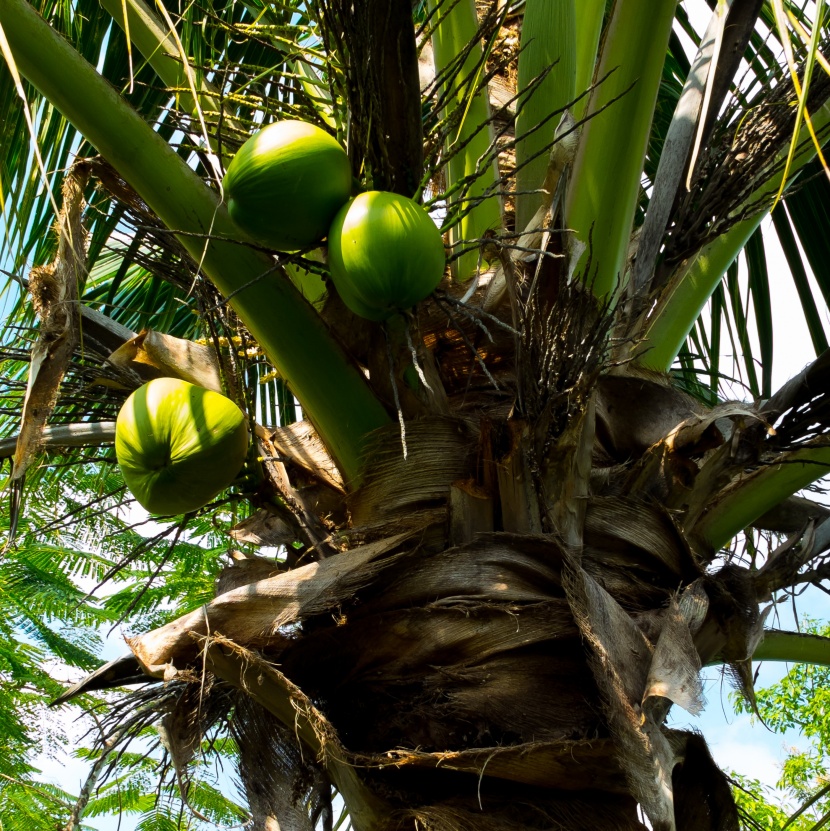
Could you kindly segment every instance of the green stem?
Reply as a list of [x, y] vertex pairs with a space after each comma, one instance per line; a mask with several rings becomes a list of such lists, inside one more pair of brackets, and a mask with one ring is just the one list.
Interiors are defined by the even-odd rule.
[[809, 446], [782, 454], [774, 463], [767, 464], [751, 473], [732, 482], [713, 505], [702, 516], [693, 529], [696, 536], [705, 540], [716, 550], [725, 545], [734, 536], [785, 499], [826, 474], [830, 468], [830, 446]]
[[582, 280], [592, 283], [595, 295], [603, 297], [616, 290], [622, 278], [634, 216], [639, 197], [643, 166], [677, 0], [617, 0], [608, 24], [600, 54], [596, 78], [603, 79], [593, 91], [587, 109], [588, 115], [594, 114], [584, 127], [574, 165], [566, 206], [566, 227], [573, 229], [571, 249], [576, 260], [575, 272]]
[[658, 304], [645, 329], [645, 341], [638, 346], [638, 350], [645, 350], [637, 360], [643, 366], [660, 371], [668, 371], [704, 307], [731, 265], [763, 220], [765, 213], [760, 213], [753, 217], [739, 222], [725, 234], [704, 248], [673, 277], [658, 300]]
[[284, 277], [274, 272], [272, 258], [247, 246], [214, 238], [207, 242], [203, 235], [236, 239], [241, 235], [217, 197], [158, 134], [121, 97], [89, 64], [35, 12], [27, 0], [4, 0], [0, 5], [0, 20], [20, 72], [83, 134], [172, 230], [185, 232], [180, 241], [231, 303], [301, 403], [348, 479], [358, 478], [366, 434], [390, 421], [387, 414], [362, 375], [332, 338], [319, 317]]
[[[446, 170], [448, 186], [472, 176], [478, 176], [461, 199], [450, 200], [450, 210], [466, 207], [493, 186], [499, 177], [496, 159], [480, 171], [479, 164], [490, 151], [494, 133], [490, 126], [478, 130], [490, 117], [488, 90], [486, 86], [472, 94], [485, 72], [481, 59], [483, 52], [480, 44], [475, 43], [459, 73], [458, 79], [468, 79], [466, 83], [459, 85], [450, 108], [461, 108], [462, 125], [448, 138], [446, 152], [451, 153], [455, 145], [463, 145], [469, 140], [464, 148], [449, 159]], [[479, 26], [474, 0], [460, 0], [454, 4], [445, 0], [429, 0], [430, 11], [440, 7], [435, 14], [440, 20], [432, 36], [436, 74], [440, 74], [477, 37]], [[488, 231], [497, 231], [502, 227], [500, 197], [492, 194], [473, 206], [460, 221], [449, 229], [450, 243], [454, 250], [469, 247], [464, 241], [483, 239]], [[478, 246], [469, 242], [472, 249], [453, 262], [453, 276], [462, 282], [470, 279], [476, 271], [479, 259]]]
[[[523, 233], [542, 203], [543, 194], [534, 192], [543, 186], [550, 156], [544, 149], [552, 142], [558, 119], [552, 115], [572, 102], [576, 88], [575, 0], [527, 0], [521, 34], [521, 50], [518, 61], [519, 111], [517, 115], [515, 132], [518, 139], [516, 146], [516, 228]], [[529, 94], [524, 91], [542, 72], [552, 67], [544, 79]], [[529, 130], [545, 121], [545, 125], [526, 136]]]
[[[576, 48], [575, 91], [577, 95], [585, 92], [593, 82], [600, 37], [606, 6], [606, 0], [578, 0], [575, 4], [575, 38]], [[575, 104], [572, 114], [575, 120], [579, 121], [583, 116], [588, 102], [588, 95]]]
[[764, 634], [764, 639], [756, 649], [753, 655], [754, 660], [765, 660], [807, 663], [826, 666], [830, 666], [830, 638], [809, 634], [776, 630], [767, 630]]

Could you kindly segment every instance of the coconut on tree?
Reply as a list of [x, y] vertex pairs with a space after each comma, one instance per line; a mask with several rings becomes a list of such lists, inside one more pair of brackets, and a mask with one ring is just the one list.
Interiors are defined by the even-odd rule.
[[[192, 516], [219, 510], [227, 484], [251, 515], [228, 530], [232, 539], [287, 546], [277, 561], [238, 554], [219, 576], [215, 598], [130, 639], [131, 653], [82, 680], [60, 700], [122, 683], [150, 682], [112, 711], [103, 756], [157, 719], [186, 803], [201, 739], [221, 725], [232, 738], [254, 828], [331, 826], [331, 792], [340, 793], [355, 829], [643, 829], [737, 829], [731, 788], [699, 735], [666, 726], [672, 704], [694, 713], [702, 708], [701, 665], [726, 664], [751, 703], [753, 656], [828, 662], [828, 641], [764, 630], [766, 608], [779, 591], [826, 580], [827, 509], [797, 494], [830, 466], [826, 413], [827, 343], [795, 240], [825, 283], [818, 223], [829, 186], [816, 159], [830, 120], [830, 79], [815, 66], [823, 39], [823, 2], [809, 15], [790, 2], [719, 2], [690, 62], [675, 29], [695, 33], [677, 0], [527, 0], [523, 3], [324, 1], [273, 6], [258, 0], [157, 14], [141, 0], [100, 0], [132, 44], [84, 0], [65, 18], [58, 3], [7, 0], [0, 8], [9, 71], [0, 76], [8, 102], [19, 88], [40, 125], [83, 137], [83, 157], [65, 175], [57, 243], [17, 251], [41, 263], [28, 280], [42, 321], [11, 481], [19, 494], [37, 450], [114, 440], [127, 485], [151, 512]], [[770, 211], [788, 256], [819, 358], [785, 388], [771, 390], [771, 293], [759, 224]], [[722, 321], [735, 322], [753, 401], [719, 401]], [[135, 263], [147, 281], [128, 295], [153, 307], [161, 279], [175, 287], [175, 298], [140, 323], [112, 302]], [[81, 406], [59, 395], [78, 370], [78, 351], [106, 368], [107, 393]], [[175, 466], [173, 448], [182, 437], [190, 472], [163, 487], [128, 472], [127, 436], [141, 466]], [[25, 196], [38, 181], [19, 167], [3, 174], [6, 206]], [[23, 148], [27, 123], [22, 115], [3, 125], [3, 147]], [[747, 297], [755, 309], [763, 370], [758, 378], [747, 327]], [[67, 159], [72, 140], [49, 153], [44, 171]], [[220, 430], [219, 451], [199, 434], [211, 422]], [[738, 280], [737, 257], [748, 263], [748, 290]], [[93, 66], [107, 37], [103, 76]], [[10, 213], [14, 240], [29, 234]], [[61, 316], [68, 296], [81, 313]], [[292, 420], [292, 395], [304, 418]]]

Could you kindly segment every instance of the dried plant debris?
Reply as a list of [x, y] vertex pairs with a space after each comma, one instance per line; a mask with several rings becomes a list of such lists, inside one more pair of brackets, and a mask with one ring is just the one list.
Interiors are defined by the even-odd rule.
[[770, 433], [767, 443], [776, 449], [785, 450], [803, 446], [814, 439], [826, 437], [830, 430], [830, 352], [825, 352], [761, 406], [760, 417], [773, 421], [774, 431]]
[[362, 767], [382, 769], [403, 769], [408, 768], [443, 769], [489, 776], [525, 785], [574, 791], [598, 789], [612, 793], [626, 793], [622, 772], [614, 763], [610, 739], [595, 739], [588, 741], [535, 742], [498, 747], [479, 748], [461, 751], [427, 752], [420, 750], [397, 749], [381, 754], [354, 754], [352, 759]]
[[313, 831], [318, 821], [325, 816], [331, 821], [331, 787], [319, 763], [309, 754], [304, 754], [294, 732], [241, 690], [236, 690], [230, 733], [239, 749], [238, 775], [244, 790], [255, 827], [269, 828], [269, 819], [278, 821], [278, 828], [294, 831]]
[[131, 648], [149, 674], [163, 677], [190, 664], [199, 653], [193, 636], [206, 636], [212, 632], [219, 632], [238, 643], [251, 647], [260, 647], [270, 642], [276, 650], [290, 638], [290, 626], [308, 616], [334, 610], [346, 599], [352, 597], [361, 587], [372, 584], [379, 571], [389, 567], [394, 560], [393, 553], [405, 547], [409, 536], [403, 535], [363, 546], [319, 563], [314, 563], [221, 594], [209, 604], [165, 626], [129, 640]]
[[631, 793], [643, 807], [654, 828], [663, 831], [676, 831], [671, 790], [671, 776], [675, 761], [675, 755], [661, 727], [638, 706], [646, 686], [648, 668], [652, 660], [653, 648], [641, 631], [616, 602], [591, 579], [575, 559], [569, 557], [564, 574], [564, 585], [573, 614], [590, 650], [589, 662], [601, 693], [605, 714]]
[[[723, 134], [713, 136], [699, 162], [691, 190], [679, 202], [675, 209], [665, 254], [666, 263], [676, 263], [698, 250], [704, 245], [725, 233], [740, 220], [756, 212], [772, 201], [775, 192], [769, 192], [760, 203], [754, 191], [775, 171], [783, 170], [784, 160], [779, 156], [793, 137], [797, 98], [791, 78], [788, 74], [775, 84], [765, 85], [757, 95], [745, 118], [729, 117], [723, 120], [727, 126]], [[817, 112], [830, 96], [830, 79], [824, 72], [815, 76], [809, 90], [808, 109]], [[801, 140], [808, 143], [812, 140], [807, 137]], [[732, 112], [739, 113], [737, 104]]]
[[40, 320], [37, 340], [32, 348], [27, 389], [23, 404], [21, 428], [17, 443], [12, 479], [21, 480], [38, 451], [41, 433], [54, 408], [61, 383], [80, 338], [78, 307], [79, 288], [86, 281], [86, 233], [82, 221], [84, 206], [84, 191], [90, 175], [89, 166], [77, 163], [64, 179], [62, 209], [57, 221], [58, 249], [54, 263], [32, 269], [29, 286], [34, 309]]
[[560, 277], [552, 299], [545, 298], [541, 291], [530, 286], [528, 299], [522, 303], [521, 351], [518, 359], [520, 383], [519, 404], [520, 409], [535, 425], [536, 434], [545, 438], [538, 450], [543, 456], [573, 418], [584, 411], [588, 398], [593, 392], [601, 371], [606, 368], [609, 333], [613, 323], [613, 316], [609, 309], [599, 305], [591, 292], [576, 281], [568, 281]]
[[[469, 777], [471, 800], [481, 798], [491, 817], [498, 817], [508, 793], [523, 793], [555, 817], [566, 817], [590, 791], [624, 827], [632, 793], [646, 807], [655, 827], [676, 828], [670, 797], [675, 766], [683, 763], [687, 739], [660, 726], [670, 701], [695, 709], [699, 703], [696, 657], [700, 644], [718, 637], [724, 615], [746, 614], [745, 605], [721, 596], [707, 612], [707, 594], [689, 552], [677, 547], [678, 529], [664, 516], [655, 512], [651, 539], [631, 540], [624, 517], [644, 507], [611, 498], [587, 514], [588, 541], [580, 563], [549, 535], [485, 534], [459, 547], [431, 552], [411, 537], [387, 541], [348, 552], [226, 592], [200, 611], [131, 642], [147, 668], [177, 684], [189, 678], [195, 691], [206, 668], [276, 715], [283, 727], [258, 710], [250, 718], [269, 758], [252, 755], [242, 776], [254, 814], [292, 816], [287, 794], [310, 793], [320, 782], [347, 775], [369, 811], [374, 798], [388, 803], [386, 817], [398, 806], [422, 805], [442, 816], [443, 798], [460, 799], [448, 776]], [[641, 583], [660, 575], [667, 589], [646, 614], [633, 615], [600, 585], [609, 550], [642, 543], [652, 553], [653, 575], [642, 574]], [[703, 771], [696, 785], [712, 822], [725, 810], [717, 772]], [[183, 760], [191, 741], [185, 718], [173, 732]], [[279, 781], [254, 783], [253, 771], [263, 763], [279, 771]], [[622, 600], [640, 590], [638, 584], [619, 581], [609, 587]], [[695, 586], [673, 601], [670, 588], [686, 580]], [[719, 649], [744, 656], [748, 643], [729, 645], [721, 640]], [[301, 714], [299, 740], [309, 751], [299, 753], [294, 721]], [[747, 637], [758, 629], [748, 620]]]
[[220, 393], [224, 392], [219, 360], [213, 347], [154, 331], [145, 329], [122, 345], [107, 358], [110, 365], [136, 372], [144, 382], [159, 377], [174, 377]]
[[511, 794], [488, 786], [481, 794], [471, 793], [468, 798], [457, 798], [439, 802], [426, 801], [420, 807], [403, 809], [399, 815], [399, 822], [405, 819], [426, 831], [523, 831], [528, 828], [566, 830], [580, 827], [586, 816], [591, 816], [592, 827], [617, 831], [645, 831], [646, 826], [639, 822], [636, 802], [630, 797], [610, 795], [599, 791], [577, 796], [573, 794], [555, 796], [523, 791], [513, 786]]
[[341, 474], [322, 441], [311, 423], [307, 421], [299, 421], [291, 424], [275, 428], [269, 432], [270, 441], [278, 452], [288, 460], [296, 464], [341, 493], [345, 491], [343, 479]]

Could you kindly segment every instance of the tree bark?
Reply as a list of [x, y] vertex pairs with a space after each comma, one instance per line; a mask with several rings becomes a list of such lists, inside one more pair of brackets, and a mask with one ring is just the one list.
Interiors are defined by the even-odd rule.
[[344, 40], [352, 50], [348, 57], [347, 92], [351, 112], [349, 152], [356, 174], [365, 164], [374, 189], [394, 192], [409, 197], [416, 195], [423, 171], [423, 133], [418, 62], [410, 0], [366, 0], [353, 4], [337, 0], [330, 6], [346, 33]]

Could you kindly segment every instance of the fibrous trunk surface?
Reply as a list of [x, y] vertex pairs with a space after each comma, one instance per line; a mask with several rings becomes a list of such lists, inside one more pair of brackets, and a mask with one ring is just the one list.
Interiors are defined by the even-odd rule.
[[[212, 676], [213, 690], [242, 689], [258, 706], [235, 717], [261, 726], [284, 777], [269, 788], [308, 795], [310, 773], [285, 768], [286, 745], [306, 747], [304, 762], [346, 796], [356, 828], [504, 829], [551, 828], [642, 829], [645, 815], [655, 829], [734, 829], [738, 822], [729, 787], [699, 736], [666, 728], [665, 717], [673, 703], [695, 714], [702, 707], [701, 660], [746, 660], [760, 632], [757, 596], [748, 575], [734, 566], [709, 574], [713, 552], [683, 528], [683, 512], [666, 507], [723, 447], [704, 408], [657, 377], [610, 374], [602, 363], [603, 312], [563, 282], [557, 302], [594, 311], [591, 325], [557, 312], [567, 332], [523, 348], [523, 411], [491, 386], [515, 375], [515, 367], [499, 367], [499, 340], [481, 348], [492, 376], [468, 374], [464, 388], [445, 377], [450, 412], [406, 420], [406, 458], [398, 425], [377, 433], [369, 455], [363, 484], [348, 495], [309, 426], [260, 436], [266, 448], [279, 441], [283, 456], [270, 452], [269, 481], [279, 499], [233, 533], [236, 538], [264, 542], [304, 539], [306, 553], [287, 570], [264, 560], [241, 558], [223, 574], [215, 601], [130, 643], [145, 672], [186, 686]], [[242, 767], [266, 765], [260, 754]], [[443, 337], [433, 324], [433, 343]], [[316, 531], [303, 517], [315, 516]]]

